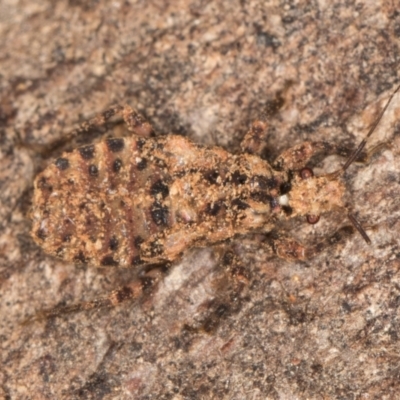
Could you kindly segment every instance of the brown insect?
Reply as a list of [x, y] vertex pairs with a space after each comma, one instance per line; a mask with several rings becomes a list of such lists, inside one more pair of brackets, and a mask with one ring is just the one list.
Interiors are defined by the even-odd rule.
[[[187, 248], [214, 244], [239, 235], [255, 232], [270, 233], [281, 220], [302, 216], [311, 224], [318, 222], [320, 215], [335, 210], [346, 212], [350, 221], [369, 244], [371, 240], [343, 202], [345, 187], [341, 177], [352, 162], [357, 159], [399, 87], [391, 96], [367, 135], [340, 170], [323, 176], [315, 176], [307, 164], [313, 156], [337, 152], [337, 146], [324, 142], [305, 142], [282, 153], [272, 165], [258, 156], [267, 127], [266, 122], [256, 121], [244, 138], [241, 154], [232, 154], [219, 147], [205, 147], [194, 143], [184, 137], [173, 135], [153, 138], [151, 125], [129, 106], [115, 106], [82, 126], [70, 135], [75, 136], [103, 124], [113, 116], [121, 116], [134, 136], [122, 138], [111, 138], [94, 145], [87, 145], [63, 154], [35, 178], [32, 214], [32, 236], [45, 252], [71, 262], [85, 263], [97, 266], [134, 267], [146, 264], [157, 264], [178, 259]], [[271, 247], [278, 256], [287, 259], [304, 259], [312, 256], [323, 248], [322, 244], [306, 247], [294, 240], [280, 234], [271, 238]], [[115, 303], [138, 295], [140, 291], [136, 284], [115, 292], [107, 301]], [[347, 226], [334, 235], [336, 241], [349, 232]]]

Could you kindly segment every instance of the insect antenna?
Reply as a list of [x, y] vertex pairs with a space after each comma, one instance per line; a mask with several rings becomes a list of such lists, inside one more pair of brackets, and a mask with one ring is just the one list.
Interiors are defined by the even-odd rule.
[[362, 226], [353, 215], [349, 212], [348, 215], [349, 220], [350, 220], [353, 225], [361, 235], [367, 244], [371, 244], [371, 239], [370, 239], [365, 231]]
[[[332, 179], [336, 179], [345, 172], [348, 168], [359, 156], [363, 150], [366, 144], [368, 139], [373, 133], [380, 122], [390, 103], [394, 96], [400, 89], [400, 84], [391, 95], [383, 108], [380, 113], [378, 117], [373, 124], [365, 137], [361, 142], [357, 148], [353, 151], [343, 166], [337, 171], [330, 175]], [[360, 223], [357, 220], [354, 215], [348, 212], [348, 217], [353, 225], [361, 235], [367, 244], [371, 244], [371, 241], [367, 234]]]
[[340, 172], [342, 173], [347, 170], [347, 169], [357, 158], [360, 154], [364, 148], [366, 144], [368, 139], [372, 134], [375, 130], [382, 118], [395, 94], [399, 91], [400, 87], [400, 85], [399, 85], [389, 98], [386, 104], [382, 110], [367, 134], [364, 139], [363, 139], [359, 145], [349, 157], [346, 162], [342, 167]]

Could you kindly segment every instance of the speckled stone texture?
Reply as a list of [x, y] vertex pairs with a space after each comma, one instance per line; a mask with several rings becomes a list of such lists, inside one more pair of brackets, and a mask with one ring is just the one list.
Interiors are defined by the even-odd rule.
[[[395, 399], [400, 391], [400, 250], [399, 245], [400, 221], [400, 95], [396, 96], [367, 147], [386, 142], [389, 146], [373, 155], [368, 165], [353, 164], [345, 177], [349, 191], [347, 200], [373, 240], [370, 247], [356, 234], [340, 247], [331, 247], [307, 262], [285, 262], [267, 253], [262, 237], [253, 236], [239, 239], [232, 245], [248, 275], [249, 284], [238, 300], [223, 293], [225, 306], [217, 310], [210, 329], [194, 329], [225, 288], [214, 282], [221, 266], [219, 248], [190, 250], [170, 271], [151, 297], [113, 309], [85, 312], [21, 327], [20, 322], [37, 311], [63, 303], [70, 304], [103, 296], [134, 277], [136, 271], [77, 267], [45, 255], [30, 239], [29, 211], [33, 177], [46, 163], [37, 150], [38, 144], [51, 143], [87, 118], [117, 102], [127, 102], [147, 116], [159, 134], [180, 133], [206, 145], [217, 144], [235, 152], [251, 121], [261, 115], [280, 90], [286, 87], [284, 107], [270, 119], [269, 156], [272, 160], [280, 151], [305, 140], [328, 140], [348, 146], [358, 145], [386, 100], [400, 82], [400, 17], [397, 1], [300, 0], [296, 1], [164, 1], [50, 1], [2, 0], [0, 4], [0, 300], [0, 399]], [[312, 226], [299, 221], [284, 228], [305, 244], [332, 233], [347, 221], [334, 214]], [[317, 165], [316, 173], [337, 169], [343, 159], [334, 156]]]

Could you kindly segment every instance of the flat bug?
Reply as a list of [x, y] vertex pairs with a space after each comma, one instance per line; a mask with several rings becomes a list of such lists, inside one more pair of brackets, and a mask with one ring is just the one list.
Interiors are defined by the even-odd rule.
[[[152, 128], [146, 120], [129, 106], [115, 106], [73, 131], [70, 136], [82, 134], [116, 116], [122, 117], [130, 131], [134, 133], [131, 137], [107, 139], [97, 144], [84, 146], [63, 154], [35, 178], [32, 212], [32, 236], [45, 252], [71, 262], [89, 264], [101, 267], [115, 266], [137, 268], [146, 264], [158, 264], [177, 260], [187, 248], [212, 245], [237, 236], [253, 232], [270, 233], [281, 220], [303, 217], [311, 224], [318, 222], [320, 215], [333, 211], [345, 212], [353, 225], [361, 234], [366, 242], [371, 243], [367, 234], [342, 201], [345, 187], [341, 177], [352, 162], [360, 156], [369, 137], [377, 126], [395, 93], [399, 91], [399, 86], [392, 94], [363, 141], [350, 155], [343, 167], [334, 173], [316, 177], [306, 165], [312, 157], [336, 152], [338, 147], [326, 142], [305, 142], [285, 151], [271, 165], [258, 155], [268, 125], [262, 121], [255, 121], [242, 142], [242, 154], [232, 154], [219, 147], [203, 147], [182, 136], [170, 135], [162, 137], [152, 137]], [[286, 259], [305, 259], [313, 256], [327, 244], [337, 241], [349, 233], [349, 227], [343, 227], [324, 243], [306, 247], [280, 233], [270, 237], [271, 247], [277, 256]], [[117, 303], [139, 295], [144, 288], [138, 284], [133, 284], [116, 291], [102, 302], [92, 302], [64, 308], [66, 312]], [[49, 311], [44, 316], [57, 315], [59, 311]]]

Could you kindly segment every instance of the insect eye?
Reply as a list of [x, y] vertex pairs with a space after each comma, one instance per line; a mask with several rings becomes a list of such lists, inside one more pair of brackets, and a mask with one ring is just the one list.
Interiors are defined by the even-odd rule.
[[312, 215], [307, 215], [307, 222], [310, 224], [315, 224], [319, 221], [320, 217], [319, 215], [314, 215], [310, 214]]
[[308, 168], [303, 168], [300, 172], [300, 177], [303, 179], [308, 179], [314, 176], [312, 169]]

